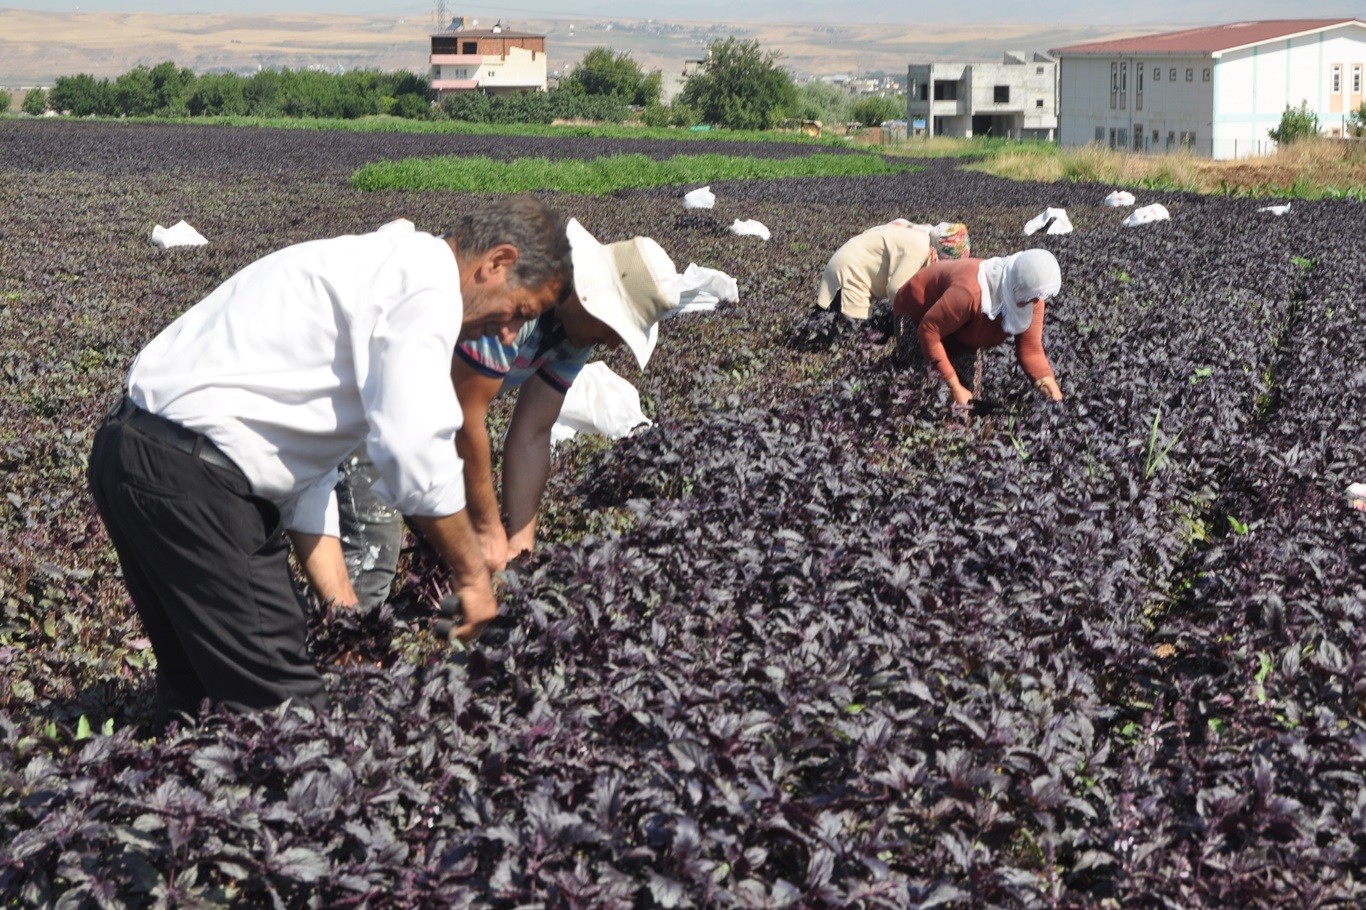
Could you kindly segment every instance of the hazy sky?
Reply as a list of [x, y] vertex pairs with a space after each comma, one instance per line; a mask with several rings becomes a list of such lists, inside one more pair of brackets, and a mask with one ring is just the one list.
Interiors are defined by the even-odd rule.
[[[1192, 2], [1188, 0], [1145, 0], [1139, 4], [1099, 0], [1035, 0], [1029, 4], [1013, 0], [980, 0], [976, 4], [918, 3], [907, 0], [865, 0], [855, 3], [811, 2], [807, 0], [750, 0], [740, 5], [731, 0], [574, 0], [512, 0], [519, 5], [473, 4], [444, 0], [451, 15], [553, 18], [580, 16], [590, 18], [656, 18], [729, 21], [914, 22], [918, 12], [924, 11], [923, 21], [946, 22], [1092, 24], [1098, 25], [1207, 24], [1262, 18], [1366, 17], [1362, 1], [1321, 0], [1311, 7], [1289, 6], [1282, 0], [1246, 0], [1242, 2]], [[0, 0], [0, 7], [69, 12], [277, 13], [293, 11], [388, 17], [431, 16], [437, 1], [386, 3], [381, 0], [80, 0]]]

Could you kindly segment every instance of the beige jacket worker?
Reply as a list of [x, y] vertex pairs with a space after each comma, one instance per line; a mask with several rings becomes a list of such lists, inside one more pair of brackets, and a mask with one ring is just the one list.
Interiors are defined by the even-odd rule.
[[855, 319], [867, 319], [874, 299], [890, 299], [930, 258], [931, 242], [928, 232], [908, 225], [892, 223], [872, 228], [850, 239], [835, 253], [825, 268], [819, 291], [818, 306], [827, 310], [838, 291], [842, 314]]

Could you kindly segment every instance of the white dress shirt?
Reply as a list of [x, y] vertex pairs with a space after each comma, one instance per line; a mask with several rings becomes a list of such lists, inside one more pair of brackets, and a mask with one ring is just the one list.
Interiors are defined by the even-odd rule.
[[255, 494], [279, 503], [290, 530], [336, 534], [334, 488], [339, 462], [364, 439], [382, 479], [373, 487], [377, 497], [406, 515], [443, 516], [466, 507], [462, 467], [453, 442], [463, 418], [450, 378], [452, 356], [462, 324], [460, 277], [455, 257], [445, 240], [422, 232], [381, 231], [297, 244], [269, 255], [241, 270], [173, 322], [138, 354], [127, 381], [130, 398], [145, 409], [206, 435], [243, 470]]

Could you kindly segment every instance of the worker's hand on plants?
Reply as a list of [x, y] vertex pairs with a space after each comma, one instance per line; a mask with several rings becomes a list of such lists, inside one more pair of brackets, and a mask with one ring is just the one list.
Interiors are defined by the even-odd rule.
[[950, 387], [954, 400], [955, 405], [961, 408], [967, 408], [973, 396], [972, 392], [959, 381], [955, 378], [949, 381]]
[[1036, 387], [1045, 395], [1054, 401], [1060, 401], [1064, 398], [1060, 388], [1054, 377], [1045, 377], [1036, 383]]
[[505, 529], [501, 521], [491, 523], [488, 527], [482, 527], [477, 529], [485, 562], [490, 573], [502, 571], [506, 566], [509, 555], [508, 541]]

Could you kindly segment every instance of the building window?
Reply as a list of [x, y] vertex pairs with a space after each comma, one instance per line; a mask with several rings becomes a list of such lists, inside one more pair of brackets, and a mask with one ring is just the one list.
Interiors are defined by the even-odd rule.
[[1044, 100], [1041, 98], [1036, 99], [1036, 108], [1044, 108]]
[[1157, 146], [1160, 141], [1160, 133], [1158, 129], [1154, 129], [1152, 132], [1151, 142], [1153, 146]]
[[1143, 128], [1142, 124], [1135, 124], [1133, 136], [1133, 151], [1143, 151]]
[[462, 44], [462, 48], [461, 53], [465, 55], [473, 55], [478, 53], [476, 41], [464, 41]]
[[1342, 68], [1340, 64], [1333, 64], [1331, 71], [1331, 93], [1336, 94], [1341, 93], [1342, 75]]
[[1174, 66], [1169, 71], [1169, 81], [1173, 82], [1177, 82], [1177, 70]]
[[1043, 75], [1045, 71], [1044, 66], [1036, 66], [1036, 75]]
[[1352, 94], [1360, 94], [1362, 90], [1362, 78], [1363, 68], [1361, 64], [1354, 64], [1352, 71]]
[[1144, 64], [1140, 62], [1135, 64], [1136, 82], [1135, 107], [1135, 111], [1141, 111], [1143, 107], [1144, 73]]
[[1162, 71], [1161, 67], [1153, 67], [1153, 82], [1160, 82], [1162, 77]]
[[934, 100], [939, 101], [950, 101], [957, 100], [956, 90], [957, 86], [957, 82], [934, 82]]
[[993, 90], [994, 102], [1000, 104], [1009, 102], [1010, 89], [1008, 85], [996, 85]]
[[1095, 127], [1095, 141], [1098, 145], [1104, 142], [1104, 127]]
[[1194, 68], [1186, 68], [1186, 82], [1193, 82]]
[[1127, 87], [1128, 65], [1127, 61], [1120, 64], [1120, 84], [1119, 107], [1121, 109], [1127, 108]]
[[1117, 107], [1119, 84], [1119, 66], [1118, 62], [1112, 62], [1111, 67], [1110, 106], [1111, 110]]
[[1166, 146], [1169, 149], [1175, 145], [1176, 141], [1176, 135], [1175, 131], [1169, 131], [1167, 135]]
[[1203, 69], [1203, 82], [1211, 82], [1211, 68], [1207, 67]]

